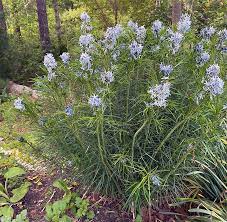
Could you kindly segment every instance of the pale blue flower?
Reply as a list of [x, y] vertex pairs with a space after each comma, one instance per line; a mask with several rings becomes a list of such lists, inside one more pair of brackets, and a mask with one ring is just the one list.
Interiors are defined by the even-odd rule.
[[221, 42], [222, 42], [227, 40], [227, 29], [224, 29], [220, 31], [219, 30], [218, 35]]
[[87, 24], [88, 23], [82, 23], [81, 26], [81, 31], [84, 33], [92, 31], [93, 27], [92, 26]]
[[67, 52], [63, 52], [60, 56], [61, 59], [64, 64], [68, 64], [68, 63], [70, 59], [70, 54]]
[[224, 82], [220, 77], [216, 76], [211, 76], [213, 77], [208, 77], [208, 78], [204, 83], [204, 90], [210, 92], [210, 94], [214, 96], [222, 94], [224, 91]]
[[61, 82], [58, 84], [61, 89], [65, 88], [65, 84], [66, 86], [65, 82]]
[[200, 33], [201, 37], [205, 40], [210, 40], [211, 36], [215, 33], [215, 27], [214, 29], [211, 25], [210, 27], [206, 27], [202, 29]]
[[149, 91], [147, 92], [149, 93], [151, 98], [154, 101], [146, 105], [151, 106], [166, 107], [167, 105], [167, 100], [170, 95], [170, 88], [171, 84], [168, 82], [164, 83], [161, 83], [161, 84], [150, 87]]
[[90, 97], [88, 102], [92, 108], [97, 108], [101, 106], [102, 105], [102, 101], [101, 98], [96, 95], [94, 95]]
[[130, 20], [128, 23], [128, 27], [129, 27], [134, 31], [136, 31], [138, 27], [138, 24]]
[[48, 68], [48, 77], [47, 75], [48, 81], [50, 81], [56, 77], [56, 75], [55, 71], [54, 71], [50, 68]]
[[53, 69], [57, 67], [57, 63], [52, 53], [47, 53], [44, 57], [44, 62], [43, 62], [46, 68], [48, 69], [52, 68], [50, 69]]
[[174, 32], [171, 28], [167, 28], [166, 33], [167, 31], [167, 36], [170, 37], [175, 34], [174, 33]]
[[90, 24], [90, 16], [85, 12], [83, 12], [80, 16], [80, 18], [82, 22], [81, 26], [81, 30], [83, 33], [90, 32], [93, 28]]
[[117, 41], [117, 40], [121, 35], [123, 31], [123, 29], [121, 25], [118, 24], [114, 27], [108, 27], [106, 32], [105, 35], [104, 43], [107, 49], [113, 49]]
[[195, 51], [198, 53], [202, 53], [204, 49], [204, 47], [202, 43], [200, 42], [201, 43], [197, 43], [195, 46]]
[[181, 16], [179, 21], [177, 25], [177, 30], [182, 33], [185, 33], [189, 31], [191, 26], [191, 19], [189, 15], [187, 14], [182, 14], [182, 16]]
[[139, 43], [143, 43], [146, 37], [146, 28], [143, 26], [141, 26], [137, 28], [136, 31], [136, 39]]
[[17, 98], [14, 102], [14, 107], [19, 110], [22, 111], [26, 110], [25, 109], [25, 106], [22, 99], [21, 98]]
[[74, 113], [72, 106], [67, 106], [65, 109], [65, 114], [68, 116], [72, 116]]
[[158, 186], [160, 186], [161, 185], [159, 177], [156, 175], [152, 175], [151, 178], [153, 185]]
[[142, 52], [143, 48], [142, 44], [140, 44], [135, 41], [133, 41], [129, 46], [130, 52], [132, 56], [134, 59], [138, 59], [140, 56]]
[[168, 77], [173, 70], [173, 66], [171, 65], [164, 65], [162, 62], [160, 65], [160, 70], [164, 75]]
[[179, 32], [177, 32], [173, 33], [175, 32], [171, 33], [169, 40], [170, 40], [172, 49], [174, 54], [177, 52], [178, 52], [178, 51], [180, 47], [180, 45], [183, 39], [183, 35]]
[[200, 102], [204, 97], [204, 91], [201, 91], [196, 97], [196, 103], [198, 106]]
[[116, 61], [117, 61], [120, 55], [120, 50], [115, 50], [112, 55], [113, 60]]
[[159, 20], [157, 20], [153, 22], [152, 29], [154, 36], [157, 38], [160, 32], [163, 28], [163, 23]]
[[210, 65], [206, 70], [206, 72], [207, 76], [212, 77], [217, 77], [219, 75], [220, 71], [220, 66], [217, 64], [212, 64], [214, 65]]
[[86, 12], [82, 12], [84, 13], [81, 13], [80, 18], [82, 21], [82, 22], [89, 23], [90, 21], [90, 17]]
[[90, 70], [92, 65], [91, 62], [92, 60], [90, 55], [85, 52], [86, 53], [82, 53], [80, 57], [80, 62], [82, 66], [81, 69], [84, 70]]
[[136, 36], [136, 41], [140, 42], [138, 43], [143, 43], [146, 37], [146, 28], [143, 26], [138, 26], [138, 24], [133, 22], [134, 21], [129, 21], [128, 24], [129, 27], [135, 32]]
[[196, 63], [197, 61], [198, 66], [202, 66], [209, 61], [210, 57], [209, 53], [205, 52], [201, 53], [196, 59]]
[[114, 81], [114, 76], [112, 72], [110, 71], [106, 71], [108, 72], [103, 72], [101, 75], [101, 79], [103, 83], [107, 83], [108, 84]]
[[81, 35], [79, 39], [79, 42], [80, 46], [84, 46], [87, 47], [93, 43], [94, 42], [94, 38], [92, 34], [84, 34], [86, 35]]

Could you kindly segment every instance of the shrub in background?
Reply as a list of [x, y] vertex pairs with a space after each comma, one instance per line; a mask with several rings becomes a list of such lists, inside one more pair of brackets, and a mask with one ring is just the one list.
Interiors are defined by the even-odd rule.
[[224, 85], [226, 66], [225, 59], [227, 31], [223, 30], [219, 31], [212, 27], [205, 27], [199, 34], [191, 28], [190, 16], [183, 14], [177, 26], [172, 28], [165, 27], [161, 21], [157, 20], [150, 27], [146, 28], [130, 21], [127, 27], [123, 27], [119, 24], [114, 27], [108, 28], [103, 38], [96, 40], [92, 32], [91, 19], [86, 13], [82, 13], [81, 35], [79, 41], [82, 52], [72, 59], [68, 53], [61, 54], [61, 61], [56, 61], [52, 54], [47, 54], [44, 59], [44, 64], [47, 69], [47, 75], [36, 79], [36, 87], [40, 94], [40, 98], [35, 104], [19, 98], [14, 103], [15, 107], [25, 114], [31, 117], [40, 133], [39, 141], [54, 152], [58, 151], [76, 164], [82, 181], [106, 194], [116, 194], [124, 199], [128, 206], [139, 208], [143, 205], [154, 203], [153, 201], [165, 197], [165, 201], [186, 192], [183, 180], [187, 174], [197, 167], [194, 161], [195, 156], [204, 156], [204, 141], [209, 142], [217, 141], [222, 132], [220, 126], [225, 110], [226, 91]]

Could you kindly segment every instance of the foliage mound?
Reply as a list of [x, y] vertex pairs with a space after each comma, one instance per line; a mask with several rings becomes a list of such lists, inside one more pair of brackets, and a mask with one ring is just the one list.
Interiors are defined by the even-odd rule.
[[128, 206], [139, 208], [146, 203], [150, 204], [156, 199], [162, 200], [163, 195], [167, 200], [177, 195], [181, 195], [187, 192], [183, 182], [185, 175], [198, 167], [193, 157], [205, 155], [204, 141], [209, 143], [220, 142], [220, 138], [224, 132], [221, 123], [225, 117], [226, 107], [224, 103], [226, 99], [226, 90], [224, 85], [226, 66], [226, 48], [227, 30], [219, 31], [212, 27], [205, 27], [199, 32], [191, 28], [191, 21], [189, 15], [184, 14], [176, 27], [169, 28], [164, 26], [162, 22], [157, 19], [148, 29], [131, 21], [124, 27], [118, 24], [114, 27], [108, 28], [103, 38], [98, 40], [94, 37], [91, 18], [84, 12], [81, 16], [82, 24], [79, 42], [82, 52], [73, 59], [67, 52], [61, 55], [61, 61], [56, 61], [52, 54], [47, 54], [44, 59], [44, 64], [47, 69], [47, 75], [41, 78], [37, 78], [35, 84], [40, 96], [39, 100], [35, 103], [18, 98], [14, 104], [16, 108], [31, 118], [40, 133], [39, 141], [54, 152], [58, 151], [78, 167], [82, 182], [107, 194], [116, 194], [124, 199]]

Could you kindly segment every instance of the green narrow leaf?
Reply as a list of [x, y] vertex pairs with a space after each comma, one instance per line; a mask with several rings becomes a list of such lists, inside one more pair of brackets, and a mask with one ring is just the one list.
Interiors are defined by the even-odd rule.
[[9, 179], [14, 177], [24, 175], [26, 173], [22, 168], [18, 167], [13, 167], [9, 169], [8, 170], [4, 175], [5, 179]]

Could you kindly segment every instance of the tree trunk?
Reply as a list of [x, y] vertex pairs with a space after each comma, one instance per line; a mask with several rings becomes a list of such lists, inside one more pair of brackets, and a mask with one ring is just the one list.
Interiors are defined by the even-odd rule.
[[61, 23], [59, 9], [58, 3], [57, 0], [53, 0], [52, 2], [55, 14], [55, 20], [56, 24], [55, 27], [58, 40], [59, 47], [60, 49], [62, 44], [61, 41], [62, 34]]
[[180, 0], [172, 0], [172, 24], [177, 24], [180, 19], [180, 18], [182, 11], [182, 4]]
[[21, 32], [21, 28], [19, 22], [18, 11], [16, 3], [13, 1], [12, 2], [12, 12], [15, 26], [14, 29], [14, 31], [16, 35], [19, 39], [22, 37]]
[[114, 8], [115, 22], [115, 26], [118, 22], [118, 4], [117, 0], [114, 0]]
[[115, 26], [118, 22], [118, 4], [117, 0], [109, 0], [109, 1], [112, 6], [114, 14], [115, 22]]
[[8, 41], [7, 28], [4, 14], [4, 10], [2, 2], [2, 0], [0, 0], [0, 49], [4, 49], [8, 47]]
[[46, 9], [46, 0], [36, 0], [37, 6], [38, 21], [39, 25], [39, 29], [41, 45], [44, 52], [45, 53], [50, 51], [51, 44], [49, 34], [48, 21]]

